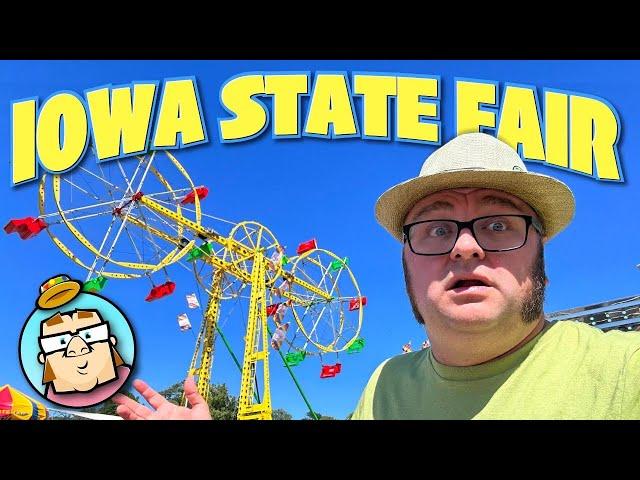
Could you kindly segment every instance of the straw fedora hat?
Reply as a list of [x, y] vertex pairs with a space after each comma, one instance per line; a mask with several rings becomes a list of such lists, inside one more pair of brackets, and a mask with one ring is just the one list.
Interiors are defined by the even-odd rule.
[[60, 275], [49, 279], [40, 286], [40, 294], [36, 302], [38, 307], [42, 309], [50, 309], [58, 307], [67, 303], [73, 299], [80, 293], [82, 285], [78, 282], [65, 275]]
[[428, 195], [446, 189], [473, 187], [500, 190], [511, 194], [523, 200], [535, 210], [543, 224], [546, 238], [551, 238], [565, 228], [572, 220], [575, 209], [575, 199], [569, 187], [562, 182], [551, 177], [527, 171], [526, 166], [516, 151], [505, 143], [490, 135], [479, 133], [471, 133], [458, 136], [433, 152], [425, 161], [418, 176], [394, 186], [382, 194], [376, 202], [375, 211], [376, 219], [393, 237], [402, 242], [403, 238], [402, 228], [407, 214], [416, 202]]

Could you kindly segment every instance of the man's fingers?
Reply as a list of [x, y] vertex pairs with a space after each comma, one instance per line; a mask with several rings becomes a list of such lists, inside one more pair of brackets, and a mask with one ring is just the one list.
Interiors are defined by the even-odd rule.
[[130, 408], [124, 405], [118, 405], [117, 410], [116, 408], [116, 413], [125, 420], [135, 420], [137, 417]]
[[184, 386], [184, 392], [187, 399], [192, 407], [201, 404], [206, 404], [206, 402], [202, 396], [197, 392], [197, 388], [193, 376], [189, 376], [185, 381]]
[[129, 406], [120, 404], [117, 408], [116, 412], [119, 416], [126, 420], [144, 420], [145, 418], [139, 415], [132, 410], [131, 410]]
[[164, 403], [168, 401], [154, 390], [147, 384], [143, 380], [136, 379], [133, 383], [134, 388], [145, 398], [150, 405], [156, 409], [161, 408], [159, 407]]
[[146, 418], [153, 413], [150, 409], [144, 406], [132, 399], [126, 396], [121, 394], [116, 394], [112, 399], [117, 405], [124, 407], [138, 417]]

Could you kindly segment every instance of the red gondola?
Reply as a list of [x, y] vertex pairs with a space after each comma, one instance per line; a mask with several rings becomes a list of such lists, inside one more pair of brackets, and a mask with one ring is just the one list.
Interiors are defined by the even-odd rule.
[[22, 219], [12, 219], [5, 225], [4, 229], [7, 234], [17, 232], [21, 239], [25, 240], [33, 237], [39, 233], [44, 229], [47, 228], [47, 223], [43, 220], [39, 218], [27, 217]]
[[[207, 187], [197, 187], [196, 190], [199, 199], [202, 200], [207, 197], [209, 191]], [[191, 204], [195, 203], [195, 195], [193, 191], [191, 191], [191, 192], [187, 194], [181, 202], [181, 204]]]
[[334, 365], [322, 365], [322, 369], [321, 371], [320, 378], [332, 378], [334, 377], [341, 372], [341, 363], [337, 363]]
[[168, 281], [161, 285], [153, 287], [148, 296], [144, 299], [147, 301], [153, 301], [169, 295], [173, 293], [175, 289], [175, 282]]

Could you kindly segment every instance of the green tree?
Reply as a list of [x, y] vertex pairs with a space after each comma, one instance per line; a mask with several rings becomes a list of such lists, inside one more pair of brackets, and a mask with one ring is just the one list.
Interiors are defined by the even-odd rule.
[[[319, 420], [335, 420], [335, 418], [331, 416], [327, 416], [322, 414], [319, 412], [315, 412], [316, 415]], [[306, 416], [301, 419], [303, 420], [314, 420], [316, 419], [310, 411], [307, 411]]]
[[272, 413], [272, 419], [275, 420], [291, 420], [293, 419], [292, 415], [285, 410], [283, 409], [274, 409]]

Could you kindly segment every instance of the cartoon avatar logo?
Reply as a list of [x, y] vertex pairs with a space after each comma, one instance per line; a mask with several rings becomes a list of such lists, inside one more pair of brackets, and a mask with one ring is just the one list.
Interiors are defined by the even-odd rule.
[[103, 297], [83, 290], [81, 283], [63, 274], [50, 279], [41, 286], [35, 309], [25, 323], [20, 340], [20, 356], [22, 369], [32, 386], [46, 399], [56, 404], [73, 407], [85, 407], [95, 405], [113, 396], [122, 386], [129, 377], [133, 365], [135, 345], [132, 331], [128, 321], [118, 307]]

